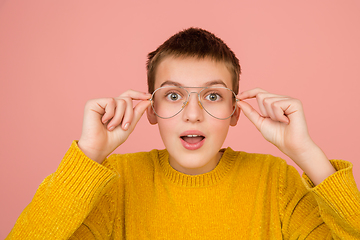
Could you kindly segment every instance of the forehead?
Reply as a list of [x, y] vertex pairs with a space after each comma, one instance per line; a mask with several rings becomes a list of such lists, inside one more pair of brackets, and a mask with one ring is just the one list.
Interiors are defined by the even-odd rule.
[[220, 62], [207, 58], [203, 59], [193, 58], [181, 58], [167, 57], [159, 64], [156, 71], [155, 80], [155, 89], [161, 86], [165, 82], [173, 82], [177, 83], [182, 86], [197, 87], [202, 87], [221, 82], [223, 82], [226, 87], [232, 89], [232, 80], [231, 75], [228, 69], [224, 63]]

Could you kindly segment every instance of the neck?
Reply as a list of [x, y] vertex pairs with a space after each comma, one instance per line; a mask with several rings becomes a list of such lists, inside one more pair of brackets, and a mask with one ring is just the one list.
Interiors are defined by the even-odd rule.
[[[189, 175], [197, 175], [204, 174], [210, 172], [214, 169], [215, 169], [219, 162], [224, 152], [220, 151], [214, 156], [214, 157], [208, 160], [203, 160], [204, 164], [200, 165], [192, 166], [194, 165], [189, 164], [186, 166], [179, 164], [179, 162], [174, 158], [170, 156], [169, 157], [169, 163], [173, 169], [174, 169], [179, 172]], [[192, 163], [192, 159], [189, 156], [189, 160], [184, 162], [187, 162]]]

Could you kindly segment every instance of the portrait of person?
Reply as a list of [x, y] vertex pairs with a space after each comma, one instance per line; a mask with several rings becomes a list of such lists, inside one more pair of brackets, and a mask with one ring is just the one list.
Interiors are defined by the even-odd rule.
[[0, 239], [360, 239], [360, 161], [357, 153], [360, 131], [358, 120], [360, 116], [358, 90], [360, 86], [358, 67], [360, 63], [360, 3], [353, 1], [319, 1], [291, 2], [283, 0], [269, 1], [153, 1], [149, 2], [127, 1], [6, 1], [0, 1], [0, 192]]

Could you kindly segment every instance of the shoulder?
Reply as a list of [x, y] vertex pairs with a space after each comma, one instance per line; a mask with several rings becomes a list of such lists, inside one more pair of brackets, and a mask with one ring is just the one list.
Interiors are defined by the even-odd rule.
[[287, 164], [285, 160], [279, 157], [274, 156], [269, 154], [254, 153], [250, 153], [242, 151], [235, 151], [230, 148], [228, 148], [224, 151], [232, 153], [238, 163], [242, 163], [240, 164], [245, 167], [249, 166], [257, 168], [265, 168], [263, 167], [270, 168], [276, 168], [282, 166], [286, 166]]
[[237, 172], [244, 172], [249, 173], [254, 176], [259, 176], [266, 177], [264, 176], [273, 177], [278, 177], [282, 178], [290, 174], [293, 176], [300, 177], [298, 171], [292, 166], [287, 164], [285, 160], [279, 157], [268, 154], [254, 153], [249, 153], [241, 151], [235, 151], [229, 148], [224, 151], [226, 152], [231, 151], [235, 159], [235, 168]]
[[148, 152], [124, 153], [126, 154], [113, 154], [107, 158], [105, 162], [102, 164], [108, 167], [114, 168], [119, 171], [130, 170], [149, 169], [153, 169], [155, 164], [157, 163], [159, 158], [159, 154], [166, 150], [159, 150], [155, 149]]

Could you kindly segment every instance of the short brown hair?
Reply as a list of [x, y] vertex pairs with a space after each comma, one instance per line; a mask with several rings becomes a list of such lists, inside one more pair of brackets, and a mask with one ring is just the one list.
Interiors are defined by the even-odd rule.
[[147, 69], [148, 90], [150, 94], [154, 91], [155, 79], [155, 75], [157, 67], [161, 62], [164, 59], [169, 56], [178, 57], [193, 57], [201, 59], [208, 58], [225, 63], [232, 76], [232, 89], [237, 95], [239, 87], [239, 82], [241, 70], [239, 61], [232, 51], [222, 40], [211, 33], [200, 28], [188, 28], [172, 36], [154, 51], [149, 53], [146, 67]]

